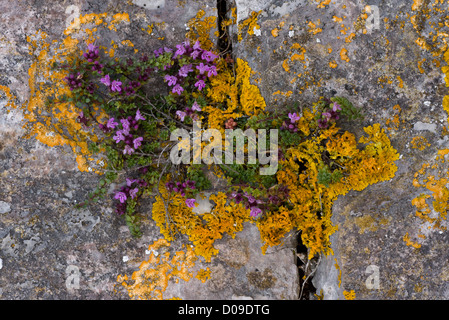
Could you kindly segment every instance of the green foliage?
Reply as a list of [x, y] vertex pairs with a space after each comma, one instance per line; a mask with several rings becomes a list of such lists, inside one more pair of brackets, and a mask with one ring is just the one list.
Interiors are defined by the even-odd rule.
[[319, 183], [322, 184], [328, 188], [330, 185], [339, 181], [340, 181], [343, 176], [342, 172], [338, 169], [331, 171], [328, 165], [325, 165], [321, 164], [321, 166], [318, 170], [318, 174], [317, 178]]
[[342, 108], [341, 113], [346, 116], [348, 120], [352, 121], [358, 119], [362, 119], [362, 121], [364, 117], [361, 112], [359, 108], [354, 107], [353, 105], [347, 98], [343, 97], [333, 97], [332, 96], [331, 101], [338, 103]]

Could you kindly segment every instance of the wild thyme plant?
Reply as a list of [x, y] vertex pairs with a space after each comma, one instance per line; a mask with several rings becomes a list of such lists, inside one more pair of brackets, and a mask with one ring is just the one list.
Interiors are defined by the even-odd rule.
[[[235, 232], [244, 220], [256, 222], [266, 245], [277, 245], [284, 234], [295, 228], [300, 232], [305, 245], [309, 246], [311, 255], [329, 249], [329, 237], [334, 229], [330, 222], [331, 203], [338, 195], [390, 177], [394, 170], [387, 169], [397, 155], [378, 126], [364, 128], [370, 137], [360, 142], [374, 144], [363, 151], [359, 150], [353, 135], [337, 128], [337, 121], [344, 116], [351, 121], [363, 116], [347, 99], [341, 97], [321, 98], [310, 108], [300, 108], [296, 105], [283, 112], [250, 112], [248, 106], [234, 107], [238, 112], [228, 112], [227, 104], [234, 104], [231, 95], [238, 93], [255, 96], [254, 90], [239, 72], [248, 73], [228, 56], [223, 58], [211, 51], [202, 49], [199, 42], [192, 43], [187, 40], [174, 48], [162, 47], [147, 55], [114, 60], [103, 56], [95, 44], [89, 44], [86, 51], [70, 64], [58, 66], [69, 70], [65, 80], [72, 93], [65, 101], [79, 109], [78, 121], [86, 131], [95, 131], [99, 139], [90, 143], [89, 150], [93, 153], [104, 157], [105, 167], [98, 187], [80, 207], [107, 195], [111, 183], [116, 182], [122, 184], [113, 194], [116, 214], [123, 216], [133, 235], [140, 236], [139, 219], [139, 203], [142, 198], [150, 196], [155, 198], [152, 215], [163, 234], [170, 238], [177, 233], [185, 233], [200, 249], [200, 253], [208, 257], [216, 251], [211, 249], [213, 242], [225, 232]], [[188, 131], [191, 140], [193, 123], [197, 121], [217, 125], [213, 128], [222, 133], [227, 129], [241, 130], [276, 129], [279, 134], [279, 142], [275, 151], [279, 160], [277, 172], [271, 175], [262, 175], [260, 169], [264, 167], [259, 160], [255, 163], [226, 163], [224, 155], [218, 162], [208, 165], [191, 162], [176, 164], [170, 158], [171, 151], [180, 142], [169, 138], [175, 130], [181, 128]], [[218, 211], [200, 218], [192, 213], [199, 193], [214, 187], [207, 172], [220, 176], [228, 184], [214, 197]], [[210, 141], [202, 141], [201, 150], [208, 145]], [[229, 86], [232, 81], [242, 85]], [[245, 160], [250, 156], [245, 148]], [[231, 75], [234, 68], [235, 80]]]

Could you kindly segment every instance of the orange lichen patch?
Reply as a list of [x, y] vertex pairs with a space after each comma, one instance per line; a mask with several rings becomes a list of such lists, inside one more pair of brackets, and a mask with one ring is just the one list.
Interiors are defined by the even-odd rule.
[[342, 48], [340, 52], [340, 56], [341, 60], [348, 62], [350, 61], [350, 60], [347, 54], [348, 53], [347, 49], [343, 48]]
[[16, 97], [12, 94], [10, 88], [0, 85], [0, 91], [2, 91], [6, 97], [7, 101], [5, 107], [7, 110], [7, 112], [10, 112], [11, 109], [16, 109], [17, 107], [17, 106], [14, 101], [15, 101]]
[[202, 269], [197, 272], [196, 278], [200, 280], [203, 284], [204, 283], [210, 278], [211, 271], [209, 267], [206, 268], [208, 269]]
[[333, 16], [332, 19], [335, 23], [336, 22], [340, 23], [344, 20], [343, 19], [336, 16]]
[[273, 37], [277, 37], [279, 34], [279, 29], [276, 28], [272, 30], [271, 33]]
[[[181, 230], [183, 234], [187, 235], [194, 247], [193, 249], [196, 255], [204, 257], [207, 262], [210, 262], [212, 257], [218, 253], [218, 250], [213, 246], [215, 241], [222, 238], [225, 232], [235, 238], [235, 233], [243, 229], [243, 223], [250, 220], [249, 209], [247, 209], [241, 204], [232, 207], [227, 205], [227, 195], [221, 192], [210, 196], [210, 200], [216, 203], [216, 205], [211, 212], [203, 215], [201, 217], [192, 212], [192, 210], [185, 205], [185, 198], [179, 195], [171, 196], [167, 191], [162, 183], [159, 188], [161, 196], [157, 196], [152, 209], [152, 216], [157, 225], [166, 239], [172, 240]], [[166, 221], [166, 207], [171, 217], [171, 222]]]
[[[152, 246], [150, 245], [151, 254], [148, 260], [141, 263], [138, 271], [134, 271], [130, 280], [127, 275], [118, 275], [117, 280], [128, 292], [130, 298], [134, 300], [162, 300], [170, 281], [179, 282], [179, 280], [188, 281], [194, 277], [194, 273], [190, 271], [194, 266], [197, 258], [190, 246], [174, 253], [167, 252], [156, 256], [154, 252], [161, 246], [169, 246], [169, 243], [164, 239], [158, 241]], [[200, 276], [204, 276], [204, 271]]]
[[254, 29], [258, 30], [261, 28], [260, 27], [257, 22], [258, 16], [262, 13], [262, 9], [258, 12], [252, 11], [249, 17], [243, 21], [238, 24], [238, 41], [240, 42], [242, 39], [242, 33], [244, 28], [248, 28], [247, 31], [248, 34], [253, 35], [254, 33]]
[[408, 232], [404, 235], [403, 240], [406, 244], [407, 246], [411, 246], [417, 249], [421, 247], [421, 244], [420, 244], [416, 242], [411, 241], [409, 236]]
[[422, 7], [424, 0], [413, 0], [413, 4], [412, 4], [411, 8], [413, 11], [417, 11], [418, 10]]
[[352, 42], [356, 35], [355, 33], [351, 33], [345, 38], [345, 42], [348, 43]]
[[211, 31], [217, 27], [217, 20], [216, 16], [205, 16], [206, 12], [203, 10], [198, 10], [197, 15], [188, 21], [187, 26], [190, 30], [186, 33], [186, 37], [191, 40], [198, 40], [203, 48], [207, 50], [211, 50], [215, 46], [214, 42], [210, 39]]
[[337, 258], [334, 258], [335, 262], [335, 264], [334, 265], [338, 272], [339, 272], [338, 277], [338, 287], [340, 288], [341, 285], [342, 271], [338, 263]]
[[449, 155], [449, 149], [441, 149], [443, 150], [438, 150], [436, 160], [440, 160], [443, 164], [445, 161], [445, 157], [448, 153]]
[[273, 95], [282, 95], [286, 97], [288, 97], [292, 95], [293, 93], [292, 91], [282, 92], [279, 90], [275, 92], [274, 91]]
[[335, 62], [335, 60], [329, 62], [329, 67], [331, 68], [335, 68], [339, 65]]
[[358, 17], [357, 18], [355, 22], [353, 23], [354, 29], [357, 32], [362, 32], [360, 33], [365, 34], [368, 32], [366, 28], [366, 19], [368, 18], [368, 14], [365, 11], [366, 6], [362, 11], [362, 14]]
[[[390, 130], [395, 130], [399, 129], [400, 121], [400, 114], [402, 109], [401, 108], [398, 104], [393, 107], [394, 113], [393, 119], [388, 119], [386, 120], [386, 124], [387, 126], [391, 124], [393, 124], [393, 126], [391, 127], [386, 127]], [[402, 120], [403, 122], [405, 121], [403, 120]], [[393, 82], [388, 82], [391, 83]], [[389, 79], [388, 81], [390, 81]]]
[[430, 144], [425, 137], [419, 136], [415, 137], [411, 140], [411, 142], [412, 148], [417, 149], [418, 149], [421, 151], [430, 146]]
[[324, 8], [328, 5], [330, 4], [331, 0], [322, 0], [324, 1], [319, 0], [316, 2], [320, 2], [317, 6], [317, 8]]
[[348, 300], [355, 300], [356, 296], [355, 291], [353, 290], [348, 291], [344, 290], [343, 293], [345, 299]]
[[[449, 180], [448, 178], [435, 179], [431, 174], [420, 183], [418, 179], [418, 175], [422, 175], [425, 173], [425, 169], [430, 167], [430, 164], [425, 164], [422, 169], [415, 174], [413, 183], [415, 187], [423, 187], [432, 192], [431, 195], [427, 194], [422, 194], [412, 200], [412, 204], [417, 208], [416, 212], [416, 216], [422, 220], [432, 225], [434, 229], [446, 230], [446, 227], [441, 226], [442, 220], [446, 220], [447, 212], [449, 208], [449, 191], [446, 185]], [[432, 211], [426, 200], [433, 198], [432, 204], [433, 210], [438, 213], [438, 217], [430, 218]]]
[[143, 28], [141, 28], [141, 30], [146, 32], [150, 35], [152, 35], [154, 26], [154, 24], [150, 24], [152, 25], [147, 25], [147, 29]]
[[124, 40], [120, 43], [123, 43], [121, 44], [129, 47], [134, 47], [134, 44], [129, 40]]
[[129, 15], [128, 13], [118, 13], [114, 15], [113, 16], [113, 20], [109, 23], [108, 28], [111, 30], [117, 31], [116, 25], [121, 22], [130, 22]]
[[399, 88], [401, 88], [401, 90], [404, 86], [404, 84], [402, 78], [399, 76], [397, 76], [396, 79], [397, 79]]
[[313, 21], [308, 22], [307, 26], [309, 27], [309, 32], [315, 35], [318, 33], [322, 32], [322, 28], [318, 28], [320, 27], [316, 26], [320, 24], [320, 19], [318, 19], [316, 23], [311, 22]]
[[304, 48], [304, 51], [300, 54], [293, 54], [291, 57], [291, 61], [300, 60], [304, 60], [305, 58], [304, 54], [305, 50]]
[[288, 59], [285, 59], [282, 64], [283, 69], [287, 72], [290, 73], [290, 68], [288, 64]]
[[417, 63], [419, 72], [424, 73], [425, 71], [422, 66], [423, 64], [426, 60], [426, 58], [422, 58], [424, 59], [418, 61]]

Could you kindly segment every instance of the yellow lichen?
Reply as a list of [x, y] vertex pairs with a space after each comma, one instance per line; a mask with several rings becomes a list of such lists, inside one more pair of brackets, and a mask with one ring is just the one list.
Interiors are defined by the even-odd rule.
[[419, 136], [415, 137], [411, 140], [411, 142], [412, 148], [417, 149], [418, 149], [421, 151], [430, 146], [430, 144], [425, 137]]
[[356, 296], [355, 291], [353, 290], [348, 291], [344, 290], [343, 293], [345, 299], [348, 300], [355, 300]]
[[243, 35], [242, 35], [244, 27], [245, 28], [247, 28], [247, 32], [250, 36], [254, 34], [254, 30], [258, 30], [261, 28], [260, 27], [257, 22], [258, 17], [262, 12], [262, 10], [257, 12], [253, 11], [251, 12], [249, 17], [243, 21], [238, 24], [238, 42], [242, 41]]
[[408, 232], [404, 235], [403, 240], [406, 244], [407, 246], [411, 246], [417, 249], [421, 247], [421, 244], [411, 241]]
[[133, 273], [130, 280], [127, 275], [118, 275], [117, 280], [128, 292], [130, 298], [136, 300], [160, 300], [164, 299], [164, 293], [168, 286], [170, 281], [178, 282], [179, 280], [188, 281], [194, 277], [193, 273], [189, 271], [193, 268], [197, 259], [191, 247], [188, 246], [185, 250], [181, 250], [174, 253], [166, 252], [157, 256], [154, 252], [162, 246], [167, 248], [171, 245], [164, 239], [160, 239], [148, 248], [151, 253], [149, 259], [141, 263], [138, 270]]

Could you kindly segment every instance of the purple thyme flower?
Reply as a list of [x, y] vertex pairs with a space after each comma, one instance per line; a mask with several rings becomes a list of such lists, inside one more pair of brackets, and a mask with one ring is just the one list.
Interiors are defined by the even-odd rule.
[[201, 58], [204, 60], [208, 61], [206, 62], [211, 62], [215, 60], [215, 59], [219, 57], [210, 51], [204, 51], [202, 54]]
[[210, 70], [210, 67], [208, 65], [204, 65], [202, 62], [197, 66], [196, 67], [200, 72], [200, 74], [204, 74], [204, 72], [206, 72]]
[[327, 112], [323, 112], [322, 115], [326, 118], [327, 122], [330, 118], [331, 119], [332, 116], [331, 113]]
[[190, 55], [193, 59], [197, 59], [198, 57], [201, 53], [202, 52], [198, 50], [194, 50]]
[[189, 65], [185, 65], [181, 67], [179, 71], [179, 75], [183, 77], [187, 77], [189, 72], [192, 72], [193, 70], [192, 68], [192, 64], [187, 64]]
[[134, 153], [134, 149], [133, 149], [128, 145], [126, 145], [123, 151], [123, 155], [124, 154], [132, 155], [130, 154]]
[[173, 182], [171, 181], [169, 182], [167, 182], [166, 185], [167, 190], [171, 192], [174, 190], [174, 186], [175, 186]]
[[288, 116], [290, 119], [292, 123], [294, 123], [299, 120], [300, 120], [301, 117], [299, 116], [295, 113], [289, 113]]
[[256, 201], [255, 197], [251, 195], [247, 195], [249, 196], [246, 196], [250, 204], [255, 203]]
[[198, 101], [195, 101], [192, 106], [192, 110], [195, 111], [202, 111], [201, 107], [200, 106], [197, 102]]
[[143, 137], [139, 137], [133, 140], [134, 149], [136, 149], [140, 147], [141, 145], [142, 140], [143, 142]]
[[193, 49], [196, 50], [201, 50], [201, 45], [198, 39], [193, 46]]
[[88, 47], [87, 45], [89, 51], [94, 51], [99, 48], [97, 47], [92, 43], [90, 43], [89, 45], [88, 43]]
[[124, 141], [125, 139], [124, 135], [123, 135], [122, 131], [117, 131], [115, 136], [113, 138], [117, 144], [118, 143], [121, 141]]
[[197, 87], [200, 92], [205, 86], [206, 86], [204, 81], [202, 80], [200, 80], [195, 83], [195, 87]]
[[173, 93], [177, 93], [178, 95], [182, 95], [180, 94], [184, 91], [183, 87], [178, 84], [176, 84], [176, 85], [172, 90]]
[[250, 215], [253, 217], [255, 217], [261, 213], [262, 213], [262, 210], [259, 208], [255, 206], [254, 206], [252, 207], [251, 207], [250, 211]]
[[156, 58], [163, 53], [163, 48], [158, 48], [160, 49], [154, 50], [154, 53]]
[[140, 110], [137, 110], [135, 118], [136, 121], [143, 120], [144, 122], [145, 118], [145, 117], [142, 116], [140, 112]]
[[340, 105], [336, 102], [334, 102], [333, 107], [332, 111], [333, 110], [335, 112], [342, 110]]
[[191, 189], [195, 189], [195, 186], [196, 182], [191, 180], [187, 180], [186, 182], [186, 186]]
[[237, 204], [239, 204], [243, 199], [243, 198], [242, 194], [234, 191], [233, 193], [232, 191], [231, 198], [233, 198]]
[[138, 180], [139, 179], [134, 179], [126, 178], [126, 182], [128, 187], [131, 187], [133, 183], [137, 182]]
[[327, 125], [327, 120], [323, 119], [319, 119], [318, 122], [318, 126], [321, 128], [327, 128], [328, 124]]
[[120, 81], [114, 80], [111, 84], [111, 90], [114, 91], [121, 92], [122, 88], [121, 87], [122, 83]]
[[126, 119], [121, 119], [120, 121], [122, 125], [123, 129], [127, 130], [128, 132], [130, 129], [130, 122]]
[[83, 55], [87, 60], [88, 62], [92, 62], [97, 59], [98, 59], [99, 55], [99, 52], [98, 47], [97, 47], [92, 43], [88, 45], [88, 51], [83, 54]]
[[123, 192], [116, 192], [116, 193], [114, 198], [119, 200], [121, 202], [119, 203], [124, 203], [127, 199], [127, 197], [125, 193]]
[[215, 76], [217, 76], [217, 71], [216, 66], [210, 66], [208, 72], [208, 77]]
[[180, 117], [181, 121], [184, 121], [185, 116], [188, 115], [183, 111], [179, 110], [176, 112], [176, 116], [177, 115]]
[[98, 73], [102, 73], [102, 70], [104, 66], [97, 61], [95, 61], [94, 64], [91, 69], [93, 70], [91, 71], [97, 71]]
[[183, 44], [178, 44], [180, 45], [176, 45], [177, 50], [178, 49], [175, 53], [174, 57], [172, 58], [177, 58], [175, 57], [182, 55], [186, 52], [186, 49]]
[[114, 128], [118, 125], [117, 121], [116, 123], [114, 118], [110, 118], [107, 123], [106, 126], [107, 128], [112, 129], [116, 129]]
[[88, 120], [85, 116], [82, 110], [79, 114], [79, 116], [77, 118], [78, 121], [83, 124], [87, 126], [88, 122]]
[[186, 202], [186, 205], [190, 208], [194, 208], [195, 206], [196, 200], [194, 199], [186, 199], [185, 204]]
[[172, 86], [176, 84], [177, 82], [177, 78], [175, 76], [165, 75], [164, 79], [168, 82], [168, 86]]
[[106, 76], [102, 78], [101, 77], [100, 82], [107, 86], [110, 86], [111, 84], [110, 77], [107, 73], [107, 75], [104, 75]]
[[80, 73], [79, 72], [75, 75], [76, 74], [71, 74], [67, 77], [65, 79], [69, 86], [71, 91], [77, 88], [82, 86], [82, 77]]
[[130, 190], [129, 193], [132, 199], [134, 199], [136, 196], [139, 190], [137, 187], [135, 188]]

